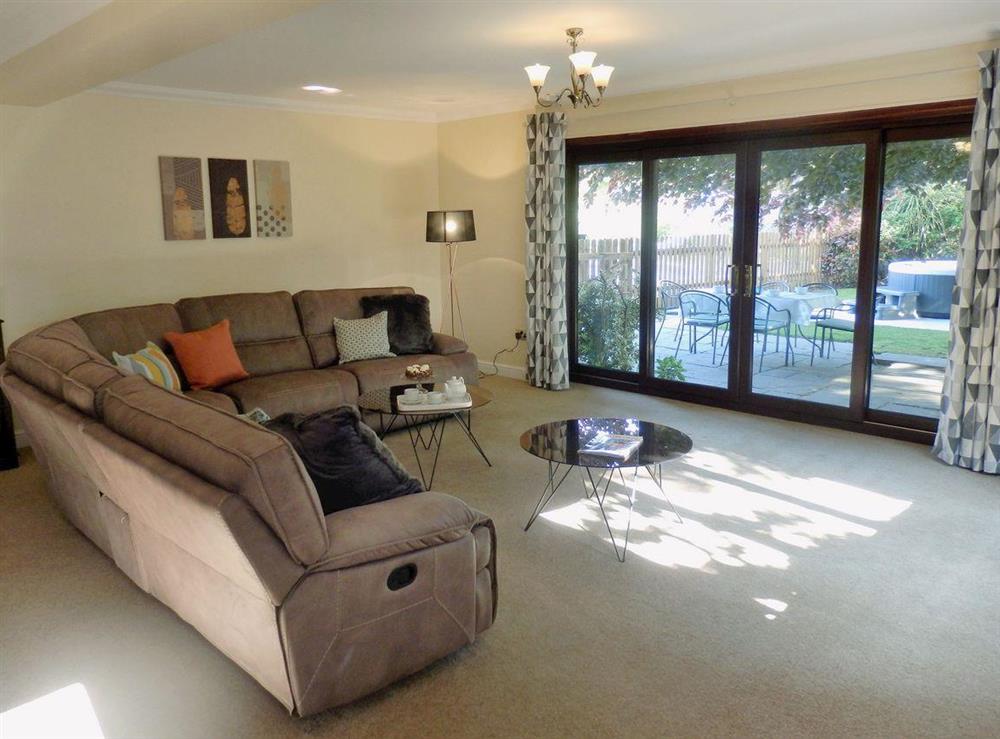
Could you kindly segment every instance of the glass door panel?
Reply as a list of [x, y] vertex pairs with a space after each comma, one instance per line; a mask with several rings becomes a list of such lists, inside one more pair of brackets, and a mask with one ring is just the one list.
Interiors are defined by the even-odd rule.
[[890, 142], [886, 144], [875, 309], [869, 409], [937, 419], [949, 345], [949, 314], [964, 213], [965, 181], [968, 174], [970, 139], [966, 137]]
[[855, 296], [858, 280], [865, 151], [864, 143], [803, 148], [767, 150], [761, 153], [757, 246], [752, 317], [751, 385], [753, 394], [845, 407], [851, 405]]
[[642, 163], [638, 160], [577, 165], [577, 232], [576, 361], [579, 365], [622, 372], [638, 373], [640, 361], [640, 310], [642, 202]]
[[736, 154], [714, 154], [666, 158], [654, 161], [657, 193], [656, 225], [655, 325], [652, 330], [654, 350], [651, 373], [655, 378], [719, 388], [728, 388], [731, 333], [729, 291], [733, 253]]

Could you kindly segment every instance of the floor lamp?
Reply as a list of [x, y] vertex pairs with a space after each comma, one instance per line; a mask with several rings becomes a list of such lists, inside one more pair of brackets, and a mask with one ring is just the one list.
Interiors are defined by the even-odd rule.
[[432, 243], [444, 243], [448, 246], [451, 334], [457, 336], [455, 318], [457, 309], [459, 323], [461, 327], [461, 339], [466, 340], [464, 326], [454, 276], [457, 253], [456, 247], [458, 243], [467, 242], [476, 240], [475, 222], [472, 210], [459, 210], [455, 211], [427, 211], [426, 241]]

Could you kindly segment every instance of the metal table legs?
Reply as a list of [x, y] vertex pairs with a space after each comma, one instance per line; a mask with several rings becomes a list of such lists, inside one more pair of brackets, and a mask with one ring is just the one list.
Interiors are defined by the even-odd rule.
[[[387, 426], [383, 421], [383, 414], [380, 413], [380, 437], [384, 437], [393, 427], [397, 419], [402, 418], [411, 442], [421, 479], [426, 489], [432, 487], [445, 429], [445, 422], [450, 418], [454, 418], [459, 426], [488, 466], [493, 466], [472, 430], [472, 415], [471, 410], [444, 412], [438, 417], [392, 415]], [[421, 456], [421, 450], [433, 453], [428, 472], [425, 468], [425, 463]]]
[[[586, 498], [595, 500], [600, 510], [611, 540], [618, 562], [624, 562], [626, 557], [637, 485], [639, 467], [634, 467], [630, 487], [626, 482], [622, 467], [597, 469], [596, 480], [592, 467], [581, 467], [581, 480]], [[617, 472], [622, 486], [629, 489], [629, 501], [627, 522], [624, 539], [620, 547], [612, 530], [605, 505], [611, 482]], [[573, 465], [564, 464], [549, 461], [548, 480], [524, 528], [526, 532], [546, 507], [553, 496], [572, 471]], [[683, 520], [667, 496], [662, 485], [662, 464], [644, 466], [647, 472], [664, 498], [680, 524]], [[567, 468], [560, 476], [561, 467]]]

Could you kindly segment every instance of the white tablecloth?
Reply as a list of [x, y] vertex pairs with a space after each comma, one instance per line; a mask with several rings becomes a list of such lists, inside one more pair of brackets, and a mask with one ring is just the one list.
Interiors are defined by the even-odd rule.
[[833, 294], [800, 294], [793, 292], [782, 292], [777, 295], [761, 294], [760, 297], [779, 310], [789, 310], [792, 323], [804, 326], [810, 324], [810, 317], [814, 310], [826, 308], [833, 308], [841, 304], [840, 296]]

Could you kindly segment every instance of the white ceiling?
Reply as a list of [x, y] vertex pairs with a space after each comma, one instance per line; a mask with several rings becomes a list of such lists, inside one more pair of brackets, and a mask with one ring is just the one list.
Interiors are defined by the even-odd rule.
[[[581, 2], [505, 0], [344, 0], [328, 3], [256, 29], [240, 33], [120, 81], [119, 89], [171, 96], [221, 94], [239, 102], [325, 107], [345, 111], [439, 120], [530, 108], [533, 98], [522, 67], [535, 61], [552, 65], [547, 90], [566, 83], [564, 28], [575, 25], [585, 27], [585, 48], [598, 52], [598, 61], [616, 66], [609, 94], [617, 96], [987, 40], [1000, 35], [1000, 0], [900, 2], [896, 1], [700, 2]], [[343, 94], [327, 98], [299, 90], [307, 82], [342, 88]]]
[[110, 0], [0, 0], [0, 63], [40, 43], [51, 36], [81, 20], [102, 7], [109, 4]]

